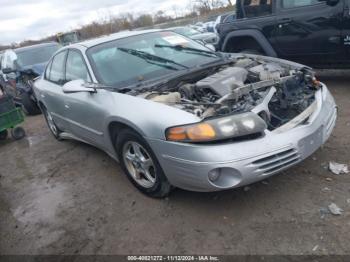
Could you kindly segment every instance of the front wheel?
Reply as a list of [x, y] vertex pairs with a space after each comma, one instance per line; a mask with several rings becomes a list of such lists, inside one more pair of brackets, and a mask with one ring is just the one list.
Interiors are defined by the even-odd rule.
[[54, 121], [52, 117], [51, 112], [50, 114], [46, 108], [42, 108], [43, 113], [48, 126], [52, 134], [57, 140], [61, 140], [60, 135], [61, 132], [54, 122]]
[[129, 179], [139, 191], [151, 197], [160, 198], [166, 197], [171, 192], [171, 186], [166, 177], [155, 155], [152, 150], [144, 139], [134, 131], [124, 128], [118, 136], [116, 143], [117, 152], [123, 170]]

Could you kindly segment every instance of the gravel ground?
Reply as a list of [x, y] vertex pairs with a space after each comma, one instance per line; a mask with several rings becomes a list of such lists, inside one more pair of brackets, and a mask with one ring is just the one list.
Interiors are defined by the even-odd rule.
[[[337, 176], [327, 170], [328, 161], [350, 164], [350, 101], [349, 73], [320, 72], [321, 77], [328, 85], [335, 97], [339, 106], [339, 118], [335, 131], [325, 146], [304, 162], [264, 182], [252, 185], [248, 188], [215, 193], [198, 193], [176, 190], [165, 200], [150, 199], [137, 192], [122, 173], [119, 165], [104, 153], [90, 146], [74, 141], [57, 142], [50, 134], [42, 116], [27, 118], [25, 125], [28, 137], [20, 141], [8, 140], [0, 144], [0, 254], [187, 254], [350, 254], [350, 174]], [[339, 216], [319, 212], [334, 202], [345, 211]]]

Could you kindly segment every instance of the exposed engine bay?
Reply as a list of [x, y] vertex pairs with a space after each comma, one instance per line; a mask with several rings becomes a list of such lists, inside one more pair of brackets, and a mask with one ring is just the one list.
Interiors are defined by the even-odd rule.
[[193, 78], [183, 81], [160, 91], [146, 91], [137, 95], [149, 100], [170, 105], [194, 114], [203, 119], [227, 115], [247, 112], [251, 111], [259, 115], [266, 123], [269, 130], [274, 130], [284, 125], [299, 115], [311, 106], [315, 100], [315, 91], [320, 88], [320, 83], [315, 79], [311, 70], [307, 68], [300, 68], [296, 69], [289, 65], [271, 61], [265, 61], [258, 57], [243, 56], [238, 58], [232, 63], [216, 68], [214, 72], [206, 73], [206, 75], [193, 76]]

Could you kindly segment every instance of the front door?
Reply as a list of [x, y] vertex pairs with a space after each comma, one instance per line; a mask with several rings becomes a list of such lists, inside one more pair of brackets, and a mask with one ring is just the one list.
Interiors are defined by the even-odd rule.
[[[69, 119], [70, 123], [71, 132], [76, 136], [91, 144], [98, 146], [103, 146], [103, 139], [104, 135], [103, 131], [106, 112], [103, 105], [106, 98], [107, 100], [109, 95], [103, 96], [107, 93], [103, 90], [100, 90], [95, 93], [84, 92], [70, 93], [65, 94], [65, 98], [64, 101], [67, 112], [66, 117]], [[66, 68], [66, 82], [68, 82], [79, 79], [83, 80], [86, 82], [91, 82], [91, 78], [83, 56], [79, 50], [70, 49], [67, 57]]]
[[275, 26], [274, 35], [280, 57], [305, 64], [326, 64], [341, 57], [342, 36], [341, 35], [343, 10], [344, 6], [341, 0], [336, 4], [331, 6], [324, 0], [280, 0], [277, 7], [278, 9]]
[[63, 102], [65, 95], [62, 90], [62, 86], [65, 81], [64, 67], [67, 51], [64, 51], [59, 53], [52, 59], [47, 68], [45, 74], [44, 78], [45, 84], [41, 86], [45, 91], [36, 95], [42, 96], [39, 99], [44, 101], [46, 108], [53, 118], [54, 121], [60, 130], [64, 131], [69, 130], [69, 122], [65, 119], [66, 110], [65, 106]]

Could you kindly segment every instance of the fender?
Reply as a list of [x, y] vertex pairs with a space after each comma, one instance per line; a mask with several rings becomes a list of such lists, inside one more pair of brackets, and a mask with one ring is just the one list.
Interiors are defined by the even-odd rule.
[[266, 38], [260, 31], [252, 29], [246, 29], [244, 30], [240, 30], [231, 32], [227, 34], [223, 43], [222, 48], [223, 46], [222, 51], [226, 52], [225, 51], [227, 47], [229, 40], [236, 37], [248, 36], [253, 38], [261, 47], [264, 51], [267, 56], [273, 57], [277, 57], [277, 54], [271, 45], [267, 40]]

